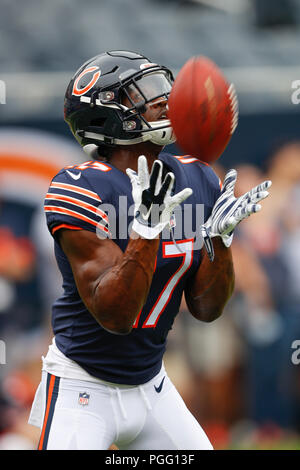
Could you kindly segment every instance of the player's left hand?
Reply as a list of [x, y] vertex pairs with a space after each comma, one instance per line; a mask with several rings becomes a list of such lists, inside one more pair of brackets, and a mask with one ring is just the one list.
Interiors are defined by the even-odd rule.
[[269, 195], [268, 189], [272, 183], [270, 180], [265, 181], [238, 198], [234, 197], [234, 190], [237, 178], [237, 174], [236, 170], [232, 169], [228, 171], [225, 177], [221, 194], [217, 200], [207, 221], [201, 227], [201, 231], [206, 249], [212, 262], [214, 258], [214, 251], [211, 239], [217, 236], [221, 237], [226, 247], [230, 246], [232, 242], [234, 229], [243, 219], [261, 210], [261, 205], [258, 203]]

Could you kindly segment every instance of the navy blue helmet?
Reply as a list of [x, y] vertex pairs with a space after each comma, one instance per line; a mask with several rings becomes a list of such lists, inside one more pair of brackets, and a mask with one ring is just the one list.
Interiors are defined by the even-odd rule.
[[168, 68], [155, 64], [145, 57], [137, 53], [128, 51], [110, 51], [96, 56], [84, 63], [72, 78], [67, 88], [64, 103], [64, 117], [76, 139], [84, 148], [90, 144], [105, 146], [112, 148], [118, 145], [131, 145], [147, 141], [162, 146], [175, 142], [175, 137], [169, 120], [166, 115], [157, 121], [148, 122], [143, 115], [149, 103], [168, 99], [174, 79], [172, 73]]

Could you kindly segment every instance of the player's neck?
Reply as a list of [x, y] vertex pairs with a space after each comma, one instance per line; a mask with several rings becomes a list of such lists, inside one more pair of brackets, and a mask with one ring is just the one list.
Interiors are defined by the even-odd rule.
[[149, 169], [151, 169], [153, 162], [157, 158], [163, 147], [158, 146], [148, 142], [140, 144], [126, 147], [118, 147], [113, 153], [108, 162], [113, 165], [121, 171], [125, 173], [127, 168], [130, 168], [137, 172], [137, 160], [140, 155], [145, 155], [147, 159]]

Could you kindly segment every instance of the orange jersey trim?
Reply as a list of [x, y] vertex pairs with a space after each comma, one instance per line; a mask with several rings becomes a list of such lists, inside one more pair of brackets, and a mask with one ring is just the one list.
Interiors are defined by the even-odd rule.
[[191, 155], [184, 155], [180, 156], [173, 156], [177, 159], [183, 164], [187, 164], [192, 163], [198, 161], [203, 164], [207, 166], [210, 166], [210, 164], [204, 161], [203, 161], [196, 157], [194, 157]]
[[38, 450], [42, 450], [46, 427], [49, 414], [50, 407], [51, 403], [54, 386], [55, 380], [55, 376], [53, 375], [51, 375], [49, 387], [48, 397], [46, 409], [43, 426], [39, 443], [38, 448]]
[[101, 216], [106, 222], [108, 222], [108, 218], [106, 214], [98, 208], [97, 208], [92, 205], [88, 203], [86, 203], [76, 198], [75, 198], [54, 193], [49, 193], [46, 195], [46, 199], [50, 199], [54, 200], [70, 202], [68, 203], [72, 204], [77, 205], [96, 214], [97, 215]]
[[80, 227], [75, 226], [71, 225], [65, 224], [61, 224], [55, 227], [54, 228], [51, 233], [52, 233], [53, 236], [54, 234], [57, 230], [58, 230], [62, 228], [65, 228], [73, 230], [84, 230]]
[[[82, 220], [95, 226], [99, 226], [99, 223], [94, 221], [91, 219], [82, 215], [75, 211], [73, 211], [69, 209], [62, 208], [55, 206], [45, 206], [45, 212], [55, 212], [60, 213], [74, 217]], [[104, 231], [108, 233], [109, 233], [108, 229], [105, 227], [99, 227]]]
[[51, 183], [50, 188], [55, 188], [64, 189], [88, 196], [98, 201], [102, 202], [101, 198], [96, 194], [98, 193], [93, 192], [77, 186], [69, 184], [54, 182], [55, 183]]

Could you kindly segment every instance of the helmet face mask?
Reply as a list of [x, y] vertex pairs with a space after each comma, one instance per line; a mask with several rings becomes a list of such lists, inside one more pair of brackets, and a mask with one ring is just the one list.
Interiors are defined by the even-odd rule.
[[[172, 72], [166, 68], [152, 63], [145, 57], [132, 52], [122, 51], [112, 51], [96, 57], [87, 62], [76, 72], [67, 89], [65, 100], [65, 119], [79, 143], [84, 147], [90, 144], [112, 147], [119, 145], [131, 145], [148, 141], [161, 146], [167, 145], [175, 141], [175, 137], [166, 115], [168, 98], [173, 82]], [[154, 115], [154, 122], [150, 119]], [[159, 114], [157, 108], [161, 109]], [[156, 108], [156, 112], [152, 111]]]
[[124, 86], [123, 88], [130, 102], [134, 106], [141, 102], [148, 103], [167, 100], [172, 87], [172, 83], [167, 73], [162, 71], [160, 72], [154, 72], [148, 71], [148, 73], [141, 76], [135, 79], [130, 80], [128, 85]]

